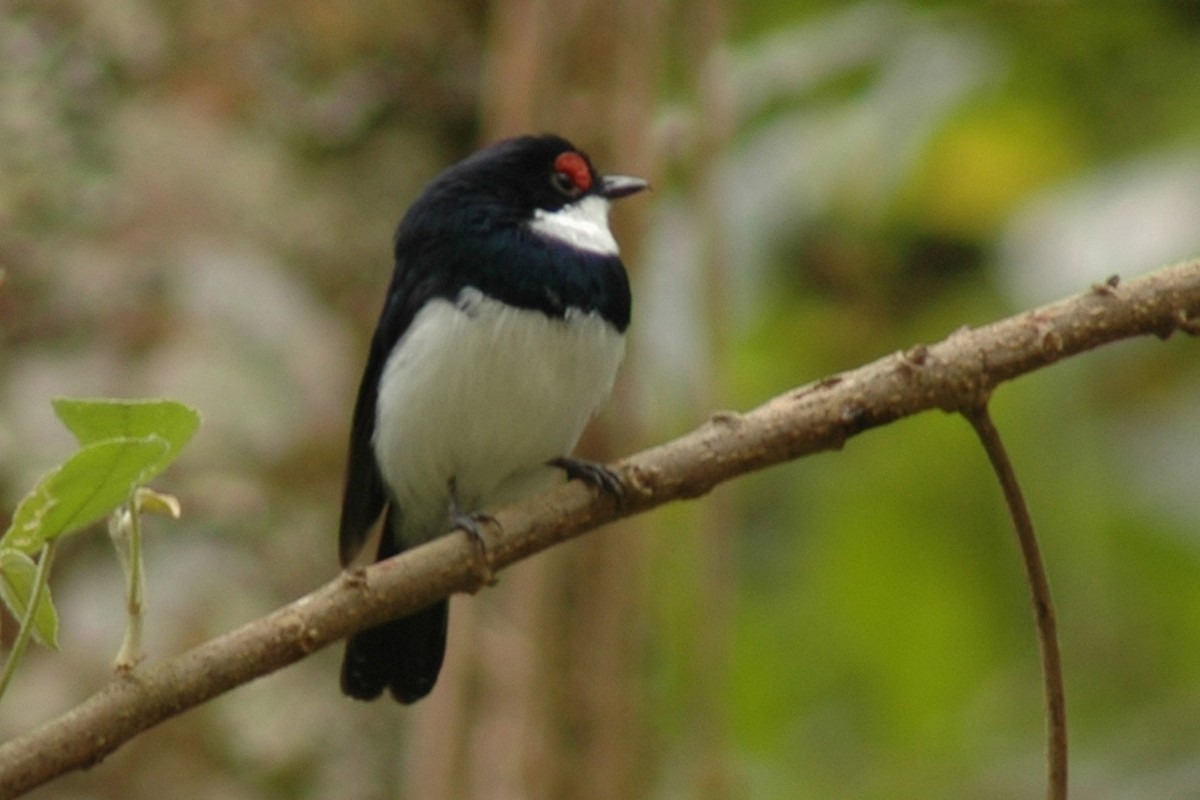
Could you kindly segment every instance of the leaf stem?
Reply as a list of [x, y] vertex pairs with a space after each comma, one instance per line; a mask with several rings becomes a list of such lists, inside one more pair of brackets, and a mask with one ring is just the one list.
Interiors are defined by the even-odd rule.
[[142, 658], [141, 648], [143, 621], [144, 579], [141, 527], [141, 508], [136, 489], [127, 507], [116, 512], [110, 526], [110, 535], [116, 548], [127, 579], [126, 602], [128, 622], [122, 645], [114, 661], [115, 668], [120, 671], [128, 671]]
[[21, 624], [0, 676], [0, 698], [2, 698], [22, 658], [32, 635], [36, 613], [46, 594], [51, 568], [58, 543], [57, 537], [48, 540], [42, 549], [27, 607], [21, 620]]

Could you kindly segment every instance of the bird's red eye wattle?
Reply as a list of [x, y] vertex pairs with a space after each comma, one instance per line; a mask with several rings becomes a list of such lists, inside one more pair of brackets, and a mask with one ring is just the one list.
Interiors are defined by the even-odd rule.
[[587, 191], [591, 188], [593, 180], [590, 168], [582, 155], [574, 151], [569, 151], [560, 154], [555, 160], [554, 167], [556, 181], [560, 188], [570, 194], [580, 194]]

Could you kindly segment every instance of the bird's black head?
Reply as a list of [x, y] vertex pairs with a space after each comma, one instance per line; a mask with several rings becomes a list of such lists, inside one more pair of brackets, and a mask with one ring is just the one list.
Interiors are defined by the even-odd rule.
[[622, 332], [630, 319], [630, 295], [627, 277], [608, 220], [609, 202], [647, 188], [640, 178], [599, 175], [586, 155], [560, 136], [544, 135], [508, 139], [481, 150], [435, 177], [409, 209], [397, 230], [394, 245], [396, 265], [391, 296], [401, 299], [435, 296], [453, 300], [468, 285], [513, 306], [540, 310], [555, 318], [565, 316], [569, 309], [600, 313]]
[[[504, 140], [483, 149], [445, 170], [432, 181], [414, 207], [424, 206], [433, 214], [449, 214], [477, 229], [475, 225], [523, 223], [533, 222], [540, 217], [576, 207], [588, 207], [593, 218], [606, 216], [609, 201], [636, 193], [647, 187], [645, 180], [626, 176], [601, 176], [586, 154], [560, 136], [548, 135], [525, 136]], [[463, 211], [479, 218], [462, 220]]]
[[483, 149], [446, 171], [442, 177], [457, 182], [469, 184], [477, 191], [504, 198], [507, 204], [527, 210], [556, 211], [587, 196], [594, 196], [610, 200], [636, 193], [647, 186], [644, 180], [622, 176], [602, 177], [596, 170], [588, 156], [565, 139], [556, 135], [548, 134], [539, 136], [526, 136], [504, 140]]

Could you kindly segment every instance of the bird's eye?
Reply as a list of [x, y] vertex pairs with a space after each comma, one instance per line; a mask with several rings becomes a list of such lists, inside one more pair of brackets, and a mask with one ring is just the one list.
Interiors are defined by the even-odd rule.
[[564, 195], [571, 198], [577, 197], [590, 189], [592, 182], [592, 175], [590, 167], [582, 155], [572, 150], [561, 154], [555, 159], [551, 181], [555, 188]]
[[579, 190], [570, 174], [560, 171], [555, 171], [552, 175], [552, 182], [556, 190], [569, 197], [573, 197], [579, 194]]

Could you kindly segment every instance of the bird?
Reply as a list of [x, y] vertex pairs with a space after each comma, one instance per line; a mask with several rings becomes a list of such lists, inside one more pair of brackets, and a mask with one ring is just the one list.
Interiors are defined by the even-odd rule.
[[[394, 270], [378, 324], [371, 340], [353, 414], [339, 530], [339, 558], [344, 569], [354, 564], [382, 517], [376, 562], [461, 527], [481, 536], [473, 522], [490, 509], [528, 496], [564, 478], [585, 480], [620, 495], [620, 482], [606, 467], [570, 456], [589, 419], [609, 396], [623, 357], [632, 304], [629, 280], [607, 217], [611, 202], [647, 189], [647, 181], [630, 175], [600, 175], [587, 154], [557, 134], [519, 136], [487, 146], [434, 176], [406, 211], [394, 236]], [[403, 705], [418, 701], [432, 691], [445, 657], [449, 602], [443, 599], [426, 608], [354, 634], [347, 642], [341, 670], [341, 692], [355, 699], [374, 700], [386, 691]]]

